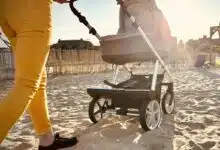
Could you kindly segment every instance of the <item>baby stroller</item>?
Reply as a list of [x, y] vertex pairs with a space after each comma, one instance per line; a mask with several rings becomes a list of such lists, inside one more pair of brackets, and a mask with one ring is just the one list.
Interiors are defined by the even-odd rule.
[[[161, 121], [162, 117], [162, 112], [166, 114], [171, 114], [174, 110], [175, 101], [174, 100], [173, 81], [172, 76], [165, 64], [162, 58], [166, 55], [164, 52], [158, 53], [155, 48], [150, 41], [154, 41], [154, 38], [149, 39], [142, 29], [137, 23], [134, 18], [127, 10], [122, 0], [117, 0], [120, 5], [123, 9], [126, 14], [130, 19], [133, 25], [137, 30], [140, 34], [135, 34], [137, 33], [126, 35], [128, 34], [113, 35], [102, 37], [98, 34], [94, 28], [89, 24], [85, 17], [81, 15], [74, 6], [74, 2], [77, 0], [70, 0], [69, 4], [72, 11], [79, 19], [79, 21], [85, 25], [89, 29], [89, 33], [95, 35], [100, 42], [102, 55], [102, 58], [105, 62], [116, 65], [116, 66], [113, 84], [106, 80], [103, 82], [111, 88], [88, 88], [87, 92], [92, 98], [92, 99], [89, 105], [89, 117], [93, 123], [97, 123], [101, 119], [104, 117], [105, 113], [109, 110], [113, 110], [119, 115], [139, 115], [141, 127], [145, 130], [152, 130], [158, 127]], [[135, 74], [125, 66], [126, 63], [135, 62], [148, 62], [153, 61], [155, 65], [153, 74]], [[129, 71], [131, 75], [129, 79], [120, 83], [116, 84], [115, 82], [118, 69], [119, 65], [125, 67]], [[170, 82], [167, 83], [163, 82], [164, 76], [166, 72], [170, 78]], [[161, 64], [164, 70], [163, 74], [159, 74], [158, 71], [159, 64]], [[166, 87], [166, 93], [161, 97], [161, 91], [162, 87]], [[132, 44], [135, 43], [139, 45], [138, 49]], [[96, 111], [96, 105], [98, 109]]]

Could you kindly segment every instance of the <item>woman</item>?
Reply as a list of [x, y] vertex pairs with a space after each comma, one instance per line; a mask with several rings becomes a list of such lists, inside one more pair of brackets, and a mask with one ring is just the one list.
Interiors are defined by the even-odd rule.
[[[141, 27], [144, 31], [144, 32], [157, 37], [159, 39], [166, 39], [170, 37], [171, 33], [170, 34], [170, 29], [167, 21], [161, 10], [157, 7], [155, 0], [124, 0], [124, 3], [129, 13], [131, 13], [135, 18], [137, 22]], [[132, 21], [131, 23], [130, 18], [127, 17], [123, 11], [123, 10], [120, 6], [119, 21], [119, 29], [118, 33], [130, 33], [137, 32], [136, 30], [132, 25]]]
[[[157, 6], [155, 0], [124, 0], [124, 3], [129, 13], [135, 18], [137, 23], [138, 23], [145, 33], [147, 33], [150, 39], [152, 39], [152, 44], [159, 49], [164, 49], [168, 50], [172, 47], [172, 43], [171, 41], [172, 39], [169, 25], [163, 13]], [[120, 6], [119, 19], [119, 27], [118, 34], [121, 34], [126, 33], [124, 34], [136, 33], [137, 29], [132, 26], [132, 23], [121, 7]]]
[[[124, 4], [128, 11], [132, 15], [133, 15], [138, 23], [142, 28], [145, 32], [149, 33], [153, 28], [153, 24], [152, 20], [153, 20], [152, 4], [150, 0], [124, 0]], [[121, 7], [120, 6], [119, 19], [119, 31], [117, 32], [121, 33], [126, 32], [126, 33], [137, 32], [135, 28], [132, 25], [132, 21], [131, 23], [130, 18], [128, 18]]]
[[[51, 34], [51, 8], [52, 0], [1, 0], [0, 5], [0, 25], [3, 31], [10, 41], [15, 59], [15, 84], [13, 88], [5, 98], [0, 101], [0, 143], [2, 143], [8, 132], [24, 112], [26, 110], [28, 111], [32, 119], [35, 131], [39, 138], [39, 150], [55, 150], [72, 146], [77, 143], [76, 137], [70, 138], [61, 138], [58, 133], [54, 135], [48, 114], [46, 90], [46, 76], [45, 65], [49, 54]], [[66, 0], [57, 0], [57, 2], [62, 3], [66, 2]]]

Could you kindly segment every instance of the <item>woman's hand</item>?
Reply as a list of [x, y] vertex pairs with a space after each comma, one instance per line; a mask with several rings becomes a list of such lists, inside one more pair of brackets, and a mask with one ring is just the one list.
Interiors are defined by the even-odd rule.
[[67, 0], [53, 0], [56, 2], [61, 4], [70, 2]]

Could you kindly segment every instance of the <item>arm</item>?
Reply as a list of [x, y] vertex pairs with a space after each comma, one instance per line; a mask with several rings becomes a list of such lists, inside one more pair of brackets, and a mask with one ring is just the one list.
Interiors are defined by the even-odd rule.
[[124, 21], [124, 15], [125, 15], [122, 8], [120, 6], [119, 17], [119, 28], [118, 33], [122, 33], [125, 32]]

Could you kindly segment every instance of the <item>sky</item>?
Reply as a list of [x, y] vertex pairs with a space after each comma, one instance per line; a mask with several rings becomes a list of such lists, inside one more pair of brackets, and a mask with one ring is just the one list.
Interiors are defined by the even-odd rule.
[[[179, 41], [180, 40], [186, 41], [190, 39], [196, 39], [201, 37], [204, 35], [209, 35], [209, 27], [214, 25], [218, 25], [220, 21], [220, 0], [156, 0], [157, 5], [162, 11], [167, 19], [171, 29], [172, 35], [177, 37]], [[116, 4], [116, 0], [79, 0], [76, 2], [76, 6], [79, 10], [87, 19], [92, 26], [94, 26], [100, 35], [103, 36], [117, 33], [118, 27], [119, 6]], [[61, 4], [53, 3], [52, 9], [53, 27], [53, 31], [52, 35], [51, 44], [56, 43], [58, 39], [78, 39], [83, 38], [83, 39], [92, 41], [94, 44], [98, 44], [98, 40], [92, 35], [88, 33], [88, 29], [82, 24], [78, 20], [74, 14], [70, 10], [68, 4]], [[0, 46], [2, 46], [1, 42]]]

